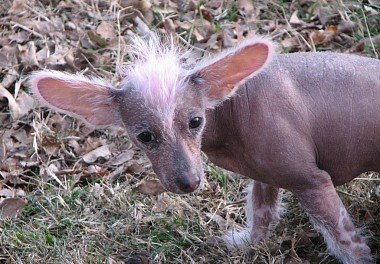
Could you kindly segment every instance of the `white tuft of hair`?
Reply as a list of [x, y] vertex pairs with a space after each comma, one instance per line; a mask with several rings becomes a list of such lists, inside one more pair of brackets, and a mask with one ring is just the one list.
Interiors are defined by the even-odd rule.
[[172, 115], [174, 111], [179, 94], [185, 83], [185, 74], [181, 64], [181, 60], [184, 55], [175, 44], [172, 37], [162, 41], [157, 34], [153, 33], [144, 38], [135, 35], [131, 37], [130, 53], [132, 61], [126, 64], [125, 69], [128, 74], [127, 80], [135, 90], [140, 92], [148, 107], [156, 110], [165, 116]]

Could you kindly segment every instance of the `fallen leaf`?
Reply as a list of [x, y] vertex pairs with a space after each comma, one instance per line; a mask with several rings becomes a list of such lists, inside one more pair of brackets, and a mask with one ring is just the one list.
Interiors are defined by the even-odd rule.
[[224, 30], [222, 35], [223, 39], [223, 47], [227, 48], [234, 47], [236, 45], [237, 41], [237, 39], [233, 39], [228, 33], [228, 32]]
[[135, 151], [131, 149], [124, 151], [118, 155], [113, 159], [108, 162], [109, 165], [113, 165], [115, 166], [123, 164], [128, 161], [132, 159], [134, 155]]
[[137, 191], [144, 194], [153, 195], [157, 195], [161, 193], [165, 192], [165, 190], [163, 186], [159, 180], [154, 179], [151, 179], [147, 180], [142, 180], [136, 188]]
[[19, 32], [9, 36], [10, 40], [15, 42], [18, 43], [24, 43], [27, 39], [28, 41], [29, 35], [26, 31], [21, 31]]
[[196, 19], [194, 22], [194, 27], [196, 30], [196, 31], [194, 30], [194, 34], [198, 42], [203, 42], [207, 41], [214, 32], [214, 25], [209, 22], [208, 20], [200, 19]]
[[335, 26], [330, 26], [325, 30], [315, 30], [310, 33], [310, 37], [315, 45], [323, 44], [325, 45], [329, 43], [333, 38], [334, 37], [337, 30], [337, 27]]
[[223, 230], [227, 230], [227, 221], [221, 216], [217, 214], [206, 213], [206, 214], [210, 219], [210, 220], [214, 222], [218, 225], [219, 229], [225, 231]]
[[86, 154], [82, 157], [85, 163], [94, 163], [98, 158], [102, 158], [107, 160], [110, 157], [111, 153], [108, 146], [105, 145], [95, 149], [92, 151]]
[[173, 21], [172, 19], [168, 18], [167, 17], [164, 21], [164, 27], [167, 32], [172, 32], [172, 33], [176, 32], [176, 28], [177, 26]]
[[17, 71], [15, 69], [11, 68], [6, 74], [1, 82], [1, 85], [7, 89], [18, 79], [19, 75]]
[[326, 25], [332, 18], [339, 16], [339, 14], [338, 10], [335, 9], [337, 8], [333, 8], [329, 6], [325, 6], [327, 7], [320, 7], [317, 11], [317, 16], [322, 25]]
[[132, 9], [136, 9], [140, 11], [141, 12], [145, 12], [151, 8], [152, 4], [147, 0], [120, 0], [120, 5], [125, 8], [129, 7]]
[[50, 22], [46, 21], [33, 21], [33, 25], [32, 26], [34, 31], [35, 31], [41, 34], [45, 35], [51, 33], [55, 31], [54, 25]]
[[23, 66], [28, 67], [36, 66], [38, 65], [38, 61], [36, 55], [36, 47], [34, 42], [33, 41], [29, 41], [26, 45], [18, 45], [19, 53], [20, 51], [19, 55], [21, 59]]
[[108, 42], [106, 39], [99, 35], [91, 31], [88, 31], [87, 34], [88, 38], [94, 43], [98, 46], [102, 48], [106, 47]]
[[7, 98], [8, 102], [8, 105], [11, 116], [13, 120], [17, 120], [21, 115], [21, 110], [19, 106], [14, 98], [11, 93], [7, 90], [0, 84], [0, 97], [4, 97]]
[[380, 35], [378, 35], [371, 38], [367, 37], [368, 38], [364, 38], [357, 43], [353, 48], [353, 50], [358, 51], [363, 51], [366, 46], [372, 46], [372, 43], [375, 47], [379, 47], [380, 45]]
[[191, 23], [187, 21], [181, 21], [177, 20], [173, 22], [180, 28], [184, 30], [188, 30], [192, 27], [192, 23]]
[[149, 264], [153, 262], [153, 260], [148, 252], [146, 252], [142, 251], [137, 253], [126, 261], [126, 264]]
[[99, 198], [104, 195], [104, 187], [99, 184], [100, 183], [95, 183], [93, 187], [92, 187], [90, 191], [94, 196], [94, 197]]
[[95, 174], [99, 173], [102, 169], [102, 167], [95, 165], [90, 165], [89, 167], [88, 165], [87, 172], [91, 174]]
[[26, 0], [14, 0], [12, 6], [8, 11], [9, 14], [19, 14], [26, 10]]
[[253, 1], [249, 0], [239, 0], [238, 3], [238, 8], [239, 10], [244, 12], [244, 14], [246, 17], [250, 17], [253, 14], [254, 10]]
[[20, 116], [22, 116], [27, 114], [34, 108], [35, 102], [33, 97], [27, 93], [21, 90], [20, 90], [18, 95], [16, 101], [20, 109]]
[[96, 29], [96, 33], [102, 37], [104, 39], [109, 40], [115, 37], [116, 37], [115, 29], [115, 25], [113, 22], [107, 21], [102, 21], [98, 26]]
[[306, 24], [305, 22], [298, 18], [298, 10], [294, 11], [290, 18], [289, 23], [295, 25], [302, 25]]
[[347, 33], [353, 32], [357, 27], [357, 24], [351, 21], [346, 20], [342, 20], [338, 25], [337, 30], [338, 32]]
[[18, 60], [17, 58], [20, 52], [19, 51], [17, 47], [15, 46], [6, 45], [0, 49], [0, 67], [6, 68], [10, 68], [13, 67], [18, 64]]
[[6, 198], [0, 202], [0, 217], [1, 219], [8, 218], [13, 218], [17, 217], [18, 214], [26, 203], [26, 202], [24, 199], [20, 198]]
[[142, 19], [137, 16], [137, 17], [134, 18], [134, 22], [135, 22], [137, 26], [136, 29], [138, 33], [142, 35], [146, 35], [150, 34], [151, 31], [150, 30], [148, 26]]
[[213, 19], [213, 15], [211, 10], [210, 9], [203, 6], [202, 7], [201, 5], [200, 10], [202, 14], [202, 17], [208, 21], [210, 21], [210, 23]]
[[290, 49], [295, 48], [298, 44], [299, 46], [299, 41], [297, 37], [289, 37], [291, 38], [287, 38], [281, 41], [281, 45], [286, 49]]
[[157, 213], [164, 213], [169, 210], [175, 211], [177, 215], [183, 216], [183, 210], [184, 210], [183, 206], [179, 203], [177, 199], [173, 198], [168, 195], [164, 194], [157, 196], [157, 200], [156, 201], [153, 205], [152, 208], [152, 212]]
[[54, 54], [49, 55], [45, 60], [45, 64], [49, 66], [47, 67], [50, 69], [61, 70], [66, 68], [67, 63], [65, 59], [65, 55], [66, 55], [69, 49], [66, 47], [64, 48], [60, 48], [56, 50], [55, 50]]

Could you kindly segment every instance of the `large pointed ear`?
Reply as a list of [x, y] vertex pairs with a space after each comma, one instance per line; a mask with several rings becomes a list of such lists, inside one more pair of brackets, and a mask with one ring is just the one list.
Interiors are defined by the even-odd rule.
[[245, 82], [263, 69], [270, 59], [274, 51], [274, 45], [268, 39], [253, 39], [245, 42], [234, 48], [223, 53], [211, 60], [201, 64], [201, 66], [193, 71], [190, 76], [190, 81], [196, 88], [203, 89], [206, 97], [206, 107], [212, 107], [231, 96], [235, 92], [237, 87]]
[[42, 71], [32, 74], [28, 81], [30, 89], [40, 103], [57, 111], [65, 113], [71, 116], [78, 117], [90, 124], [94, 126], [105, 126], [115, 124], [121, 124], [121, 120], [117, 104], [115, 98], [118, 90], [113, 88], [102, 80], [98, 79], [90, 79], [83, 76], [64, 73], [56, 71]]

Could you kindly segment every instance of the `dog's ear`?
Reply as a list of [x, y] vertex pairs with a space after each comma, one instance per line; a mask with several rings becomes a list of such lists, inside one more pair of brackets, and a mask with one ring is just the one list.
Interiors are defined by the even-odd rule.
[[252, 39], [246, 41], [232, 49], [222, 53], [214, 59], [201, 63], [200, 67], [191, 72], [190, 79], [193, 84], [204, 92], [206, 100], [208, 106], [212, 107], [223, 101], [234, 94], [237, 88], [262, 70], [269, 61], [274, 51], [274, 45], [268, 39]]
[[64, 73], [56, 71], [42, 71], [32, 74], [29, 80], [29, 86], [33, 93], [40, 103], [57, 111], [65, 113], [72, 116], [78, 117], [90, 124], [96, 126], [104, 126], [121, 123], [121, 119], [119, 113], [118, 105], [115, 100], [116, 89], [113, 88], [104, 81], [100, 79], [90, 79], [82, 76]]

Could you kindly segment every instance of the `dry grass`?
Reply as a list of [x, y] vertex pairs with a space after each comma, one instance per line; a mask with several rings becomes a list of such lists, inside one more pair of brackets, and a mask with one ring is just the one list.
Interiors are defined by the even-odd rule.
[[[252, 10], [249, 1], [223, 1], [222, 8], [217, 6], [218, 1], [153, 1], [150, 7], [143, 1], [20, 1], [2, 1], [0, 9], [0, 77], [3, 86], [14, 95], [20, 89], [17, 102], [20, 107], [20, 119], [13, 121], [16, 112], [6, 100], [0, 102], [1, 135], [3, 144], [1, 155], [2, 190], [13, 190], [28, 201], [17, 218], [0, 220], [0, 263], [147, 263], [152, 262], [164, 263], [335, 263], [334, 259], [328, 255], [322, 237], [314, 231], [306, 216], [290, 193], [284, 191], [283, 202], [286, 209], [282, 220], [268, 241], [252, 248], [251, 252], [232, 251], [206, 243], [210, 238], [220, 236], [230, 227], [245, 226], [244, 201], [244, 189], [248, 182], [217, 168], [206, 166], [208, 181], [204, 189], [190, 195], [180, 196], [167, 193], [148, 195], [137, 192], [136, 187], [141, 180], [154, 177], [149, 163], [142, 153], [132, 146], [124, 132], [118, 129], [91, 131], [70, 118], [39, 109], [30, 112], [22, 92], [27, 89], [22, 84], [27, 73], [40, 68], [48, 68], [97, 74], [119, 81], [119, 77], [115, 72], [116, 63], [128, 57], [128, 29], [142, 33], [148, 27], [175, 34], [179, 42], [194, 46], [195, 56], [203, 55], [201, 51], [216, 52], [234, 43], [238, 39], [254, 33], [272, 36], [283, 52], [322, 50], [355, 53], [365, 56], [379, 57], [379, 6], [345, 1], [319, 1], [315, 3], [304, 1], [275, 1], [271, 3], [256, 0]], [[357, 224], [363, 226], [373, 253], [380, 254], [380, 222], [379, 195], [374, 192], [379, 189], [380, 179], [377, 173], [365, 175], [338, 189], [342, 199]], [[90, 164], [83, 162], [83, 155], [100, 146], [108, 146], [112, 154], [108, 157], [102, 157]], [[116, 156], [128, 150], [134, 154], [124, 165], [115, 165]], [[351, 20], [351, 28], [341, 21]], [[299, 21], [293, 16], [297, 9]]]

